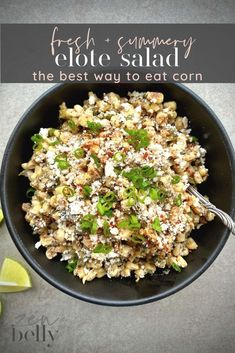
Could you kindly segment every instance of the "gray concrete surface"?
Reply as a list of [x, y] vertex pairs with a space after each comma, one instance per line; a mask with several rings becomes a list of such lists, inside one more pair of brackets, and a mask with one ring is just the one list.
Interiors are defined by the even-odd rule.
[[234, 22], [234, 18], [235, 4], [234, 0], [141, 0], [69, 0], [58, 0], [54, 1], [42, 0], [40, 2], [32, 0], [0, 0], [0, 6], [1, 22], [6, 23], [67, 23], [119, 23], [136, 23], [140, 22], [145, 23], [221, 23]]
[[[235, 240], [231, 236], [222, 252], [210, 268], [197, 280], [189, 286], [176, 294], [161, 301], [139, 307], [123, 308], [114, 308], [92, 305], [72, 298], [60, 292], [41, 279], [24, 261], [14, 245], [4, 223], [0, 228], [1, 249], [0, 254], [0, 262], [7, 256], [17, 259], [27, 267], [33, 279], [33, 288], [27, 292], [0, 295], [4, 308], [3, 314], [0, 320], [0, 352], [11, 353], [51, 352], [56, 353], [156, 353], [231, 353], [235, 352]], [[45, 0], [38, 2], [22, 0], [20, 1], [0, 0], [0, 22], [92, 22], [179, 22], [203, 22], [207, 23], [218, 22], [234, 22], [235, 1], [178, 1], [115, 1], [59, 1], [49, 2]], [[0, 158], [1, 158], [8, 138], [20, 116], [35, 99], [51, 85], [48, 84], [0, 84], [1, 113], [0, 118]], [[189, 84], [188, 86], [201, 96], [219, 116], [235, 146], [235, 84]], [[37, 323], [42, 331], [44, 322], [45, 338], [41, 330], [39, 338], [36, 334]], [[49, 329], [53, 336], [58, 329], [53, 342], [49, 335]], [[27, 330], [29, 335], [22, 336]]]

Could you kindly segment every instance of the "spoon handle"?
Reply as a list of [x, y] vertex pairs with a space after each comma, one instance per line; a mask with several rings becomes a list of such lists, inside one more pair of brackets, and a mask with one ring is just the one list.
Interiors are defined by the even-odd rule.
[[190, 185], [187, 189], [189, 192], [190, 193], [198, 198], [201, 204], [203, 204], [208, 210], [217, 215], [226, 227], [231, 230], [232, 234], [235, 235], [235, 224], [233, 220], [228, 214], [223, 211], [219, 209], [211, 203], [205, 198], [195, 189]]

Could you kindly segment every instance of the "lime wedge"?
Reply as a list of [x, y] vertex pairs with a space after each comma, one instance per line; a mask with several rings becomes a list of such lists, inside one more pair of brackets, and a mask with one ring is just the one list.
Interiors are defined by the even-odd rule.
[[0, 272], [0, 292], [17, 292], [26, 290], [30, 288], [31, 286], [31, 281], [28, 273], [24, 267], [21, 264], [14, 260], [9, 258], [5, 258], [2, 265]]
[[0, 224], [2, 222], [4, 218], [2, 209], [0, 207]]

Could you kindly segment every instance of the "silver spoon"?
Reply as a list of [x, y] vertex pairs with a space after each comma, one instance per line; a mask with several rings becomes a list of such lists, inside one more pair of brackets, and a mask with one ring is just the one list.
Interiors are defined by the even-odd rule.
[[203, 205], [210, 211], [219, 217], [220, 219], [227, 228], [231, 230], [232, 234], [235, 235], [235, 224], [233, 220], [229, 215], [212, 204], [205, 198], [195, 189], [190, 185], [189, 187], [188, 185], [187, 191], [191, 194], [195, 196], [199, 199], [199, 202]]

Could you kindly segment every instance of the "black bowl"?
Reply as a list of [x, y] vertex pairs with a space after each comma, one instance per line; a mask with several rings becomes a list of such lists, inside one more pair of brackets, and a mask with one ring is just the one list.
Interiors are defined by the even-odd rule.
[[114, 91], [124, 97], [128, 91], [136, 90], [143, 91], [163, 91], [166, 100], [177, 100], [179, 115], [185, 114], [190, 120], [193, 135], [197, 136], [202, 146], [206, 148], [207, 152], [206, 162], [210, 175], [207, 182], [203, 184], [200, 190], [209, 196], [210, 201], [234, 217], [235, 183], [235, 165], [234, 152], [228, 136], [219, 120], [210, 108], [194, 93], [180, 84], [167, 83], [155, 84], [78, 84], [73, 84], [59, 84], [50, 89], [34, 102], [21, 119], [12, 133], [5, 151], [1, 172], [1, 197], [3, 210], [8, 228], [12, 238], [20, 252], [35, 271], [51, 284], [66, 293], [77, 298], [94, 303], [117, 306], [134, 305], [146, 303], [161, 299], [176, 292], [189, 284], [202, 274], [214, 260], [222, 249], [229, 235], [229, 231], [225, 227], [218, 219], [193, 232], [193, 236], [199, 245], [198, 249], [187, 257], [188, 267], [180, 273], [172, 271], [167, 275], [156, 274], [141, 280], [137, 283], [132, 278], [126, 279], [109, 279], [105, 277], [87, 283], [83, 285], [79, 279], [68, 273], [65, 269], [65, 263], [58, 260], [47, 260], [43, 249], [36, 250], [34, 246], [36, 239], [24, 218], [24, 213], [21, 209], [21, 205], [26, 199], [25, 195], [28, 185], [26, 178], [18, 177], [21, 167], [21, 163], [27, 161], [32, 153], [32, 144], [29, 138], [42, 127], [58, 126], [58, 106], [64, 100], [69, 107], [82, 102], [87, 96], [88, 91], [92, 90], [100, 96], [104, 92]]

